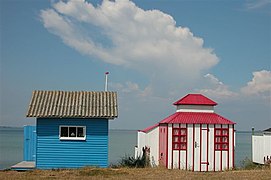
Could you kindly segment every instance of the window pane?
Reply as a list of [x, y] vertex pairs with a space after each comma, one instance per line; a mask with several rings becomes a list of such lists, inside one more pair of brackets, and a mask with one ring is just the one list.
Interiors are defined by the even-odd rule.
[[174, 149], [179, 149], [179, 144], [174, 144]]
[[181, 135], [186, 135], [186, 130], [184, 129], [181, 130]]
[[76, 127], [69, 127], [69, 137], [76, 137]]
[[61, 137], [68, 137], [68, 127], [61, 127]]
[[223, 135], [227, 135], [228, 133], [228, 131], [227, 130], [223, 130]]
[[84, 137], [84, 128], [82, 127], [77, 127], [77, 137]]
[[228, 137], [223, 137], [223, 141], [221, 142], [228, 142]]
[[228, 148], [227, 144], [223, 144], [222, 147], [223, 150], [227, 150]]
[[216, 135], [221, 135], [221, 131], [220, 130], [216, 130]]
[[173, 134], [174, 135], [179, 135], [179, 129], [174, 129]]
[[181, 144], [181, 148], [182, 150], [186, 150], [186, 144]]
[[186, 136], [182, 136], [184, 137], [181, 137], [181, 141], [179, 142], [186, 142]]
[[175, 136], [173, 139], [173, 142], [179, 142], [179, 138]]

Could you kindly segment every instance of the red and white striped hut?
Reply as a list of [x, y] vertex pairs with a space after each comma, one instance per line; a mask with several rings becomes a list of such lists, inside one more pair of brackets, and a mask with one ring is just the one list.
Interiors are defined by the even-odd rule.
[[189, 94], [174, 103], [177, 108], [176, 112], [154, 125], [143, 130], [138, 131], [138, 143], [135, 150], [135, 157], [142, 156], [142, 148], [146, 147], [150, 148], [150, 162], [152, 166], [162, 165], [167, 167], [169, 169], [180, 169], [196, 171], [220, 171], [232, 169], [234, 166], [234, 159], [235, 137], [234, 125], [235, 123], [219, 115], [214, 112], [214, 107], [217, 103], [206, 97], [200, 94]]

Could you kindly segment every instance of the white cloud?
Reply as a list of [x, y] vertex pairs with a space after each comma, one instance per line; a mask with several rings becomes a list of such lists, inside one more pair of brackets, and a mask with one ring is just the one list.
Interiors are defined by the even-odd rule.
[[114, 91], [116, 91], [127, 94], [132, 94], [143, 99], [148, 96], [154, 96], [152, 90], [153, 89], [149, 86], [148, 86], [143, 89], [140, 88], [138, 84], [130, 81], [128, 81], [124, 83], [116, 83], [112, 82], [109, 84], [110, 88]]
[[245, 7], [245, 8], [249, 10], [262, 8], [266, 6], [270, 6], [271, 4], [271, 0], [250, 0], [246, 2]]
[[253, 72], [253, 77], [251, 81], [247, 83], [247, 86], [243, 87], [240, 91], [246, 95], [259, 95], [265, 97], [269, 97], [271, 100], [271, 72], [266, 70], [261, 70], [263, 71], [257, 71]]
[[149, 89], [157, 91], [161, 94], [177, 89], [183, 88], [185, 83], [187, 87], [191, 81], [199, 78], [212, 67], [218, 63], [218, 58], [214, 53], [212, 49], [203, 47], [203, 39], [195, 36], [187, 27], [176, 26], [176, 23], [173, 17], [158, 10], [144, 10], [138, 7], [132, 2], [127, 0], [105, 1], [96, 7], [89, 3], [82, 0], [69, 0], [71, 1], [54, 3], [51, 9], [42, 10], [40, 16], [45, 28], [62, 39], [65, 44], [75, 49], [81, 53], [89, 55], [91, 57], [95, 57], [107, 63], [118, 65], [135, 69], [146, 75], [150, 82]]
[[[271, 72], [266, 70], [261, 70], [263, 71], [257, 71], [253, 72], [253, 76], [252, 80], [247, 83], [247, 85], [241, 88], [236, 92], [230, 90], [228, 85], [226, 85], [218, 79], [218, 78], [211, 74], [206, 74], [203, 79], [201, 83], [204, 88], [197, 90], [200, 93], [202, 93], [210, 97], [213, 97], [217, 99], [225, 99], [236, 98], [237, 96], [241, 98], [252, 99], [259, 98], [264, 98], [271, 99]], [[254, 95], [258, 97], [253, 97], [250, 95]]]
[[227, 99], [232, 98], [237, 96], [238, 94], [230, 90], [229, 87], [219, 80], [218, 78], [211, 74], [207, 74], [203, 77], [206, 78], [202, 81], [204, 81], [205, 88], [200, 90], [199, 89], [199, 93], [201, 93], [213, 98], [218, 99]]
[[[167, 116], [170, 112], [174, 112], [174, 107], [170, 104], [192, 90], [198, 85], [199, 92], [204, 94], [211, 98], [218, 99], [229, 99], [241, 94], [232, 91], [212, 74], [207, 74], [204, 79], [202, 75], [207, 73], [209, 69], [215, 66], [220, 61], [212, 49], [204, 47], [204, 39], [195, 36], [187, 27], [177, 26], [173, 17], [158, 10], [144, 10], [138, 7], [132, 2], [127, 0], [103, 1], [102, 4], [95, 6], [83, 0], [72, 0], [53, 3], [51, 8], [40, 11], [40, 17], [43, 24], [46, 29], [57, 36], [67, 45], [82, 54], [87, 55], [92, 59], [97, 59], [109, 64], [127, 68], [131, 68], [143, 74], [144, 82], [148, 83], [147, 87], [142, 87], [141, 83], [134, 82], [130, 79], [118, 83], [110, 82], [110, 89], [117, 90], [119, 95], [120, 117], [114, 124], [115, 127], [124, 128], [130, 127], [137, 128], [144, 128], [146, 124], [150, 125], [158, 121]], [[252, 92], [258, 94], [266, 94], [265, 83], [260, 83], [257, 73], [251, 82], [241, 90], [249, 97]], [[236, 109], [245, 109], [240, 105]], [[228, 106], [233, 107], [233, 102]]]

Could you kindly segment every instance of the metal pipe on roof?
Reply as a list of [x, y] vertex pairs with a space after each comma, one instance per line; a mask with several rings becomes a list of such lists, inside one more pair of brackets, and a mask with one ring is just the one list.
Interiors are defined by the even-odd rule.
[[108, 89], [108, 76], [109, 72], [106, 72], [105, 75], [105, 91], [109, 90]]

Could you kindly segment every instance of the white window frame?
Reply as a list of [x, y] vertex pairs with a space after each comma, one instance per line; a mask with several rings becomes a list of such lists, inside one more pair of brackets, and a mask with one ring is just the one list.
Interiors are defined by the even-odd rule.
[[[62, 140], [86, 140], [86, 126], [82, 126], [70, 125], [60, 125], [59, 128], [59, 139]], [[69, 134], [69, 128], [74, 127], [76, 128], [76, 136], [77, 134], [77, 128], [83, 128], [83, 133], [84, 137], [61, 137], [61, 128], [63, 127], [67, 127], [68, 129], [68, 136]]]

